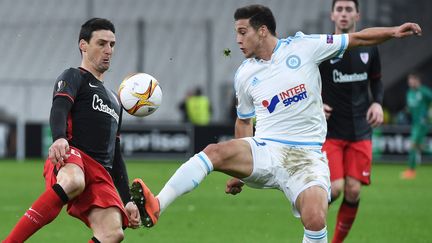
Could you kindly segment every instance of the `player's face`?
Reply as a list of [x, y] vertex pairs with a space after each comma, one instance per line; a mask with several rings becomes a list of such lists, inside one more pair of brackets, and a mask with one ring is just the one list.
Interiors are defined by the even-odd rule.
[[83, 51], [83, 57], [87, 59], [88, 64], [96, 71], [102, 74], [109, 69], [115, 43], [115, 36], [113, 32], [108, 30], [99, 30], [93, 32], [89, 43], [84, 43], [85, 47], [85, 51]]
[[355, 25], [359, 18], [360, 17], [355, 5], [356, 4], [352, 1], [337, 1], [331, 13], [331, 20], [335, 23], [336, 33], [347, 33], [354, 32], [355, 30]]
[[409, 75], [408, 78], [408, 84], [410, 88], [417, 89], [420, 85], [421, 82], [420, 82], [419, 78], [413, 75]]
[[249, 24], [249, 20], [247, 19], [240, 19], [235, 22], [236, 37], [236, 41], [238, 44], [245, 57], [248, 58], [255, 57], [257, 52], [262, 44], [262, 40], [255, 29]]

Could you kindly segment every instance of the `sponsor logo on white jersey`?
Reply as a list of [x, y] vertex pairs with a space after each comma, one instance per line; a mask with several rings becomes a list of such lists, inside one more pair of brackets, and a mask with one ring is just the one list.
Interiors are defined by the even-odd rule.
[[261, 82], [261, 80], [260, 80], [256, 77], [254, 77], [252, 81], [252, 86], [255, 86]]
[[305, 84], [300, 84], [300, 85], [290, 88], [276, 95], [270, 99], [270, 103], [268, 100], [264, 100], [263, 99], [262, 104], [270, 113], [274, 112], [275, 109], [277, 104], [281, 101], [282, 101], [285, 107], [286, 107], [294, 103], [296, 103], [303, 99], [307, 98], [307, 91], [305, 87]]

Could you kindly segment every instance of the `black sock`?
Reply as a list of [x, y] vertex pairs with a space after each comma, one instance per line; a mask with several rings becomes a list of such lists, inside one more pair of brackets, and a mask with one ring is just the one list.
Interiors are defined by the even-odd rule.
[[97, 243], [101, 243], [97, 238], [93, 236], [90, 241], [90, 242]]
[[58, 184], [54, 184], [52, 187], [55, 192], [65, 204], [66, 203], [70, 200], [69, 199], [63, 188]]
[[358, 207], [359, 203], [360, 200], [359, 200], [356, 202], [350, 202], [345, 199], [347, 198], [344, 198], [342, 203], [348, 206], [353, 208]]

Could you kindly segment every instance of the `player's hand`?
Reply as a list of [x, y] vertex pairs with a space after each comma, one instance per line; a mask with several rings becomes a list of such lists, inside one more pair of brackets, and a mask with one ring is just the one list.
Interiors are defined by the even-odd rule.
[[227, 181], [226, 186], [225, 193], [235, 195], [241, 192], [242, 190], [243, 185], [244, 187], [244, 182], [237, 178], [231, 178], [231, 179]]
[[331, 113], [333, 109], [333, 108], [328, 105], [324, 103], [323, 106], [324, 111], [326, 119], [329, 119], [330, 115], [331, 117]]
[[372, 103], [367, 112], [366, 118], [368, 122], [372, 127], [376, 127], [382, 124], [384, 118], [383, 111], [383, 110], [380, 104], [378, 103]]
[[421, 36], [422, 34], [422, 30], [420, 26], [418, 24], [414, 23], [405, 23], [401, 25], [397, 27], [396, 26], [396, 30], [394, 34], [394, 37], [399, 38], [401, 38], [413, 35]]
[[129, 227], [133, 229], [139, 228], [141, 220], [140, 217], [139, 211], [135, 203], [131, 202], [129, 202], [125, 205], [125, 209], [128, 216], [129, 222], [128, 228]]
[[49, 151], [48, 157], [53, 164], [55, 165], [59, 164], [62, 166], [64, 165], [64, 161], [71, 155], [69, 153], [70, 149], [69, 144], [67, 140], [63, 138], [59, 138], [50, 146]]

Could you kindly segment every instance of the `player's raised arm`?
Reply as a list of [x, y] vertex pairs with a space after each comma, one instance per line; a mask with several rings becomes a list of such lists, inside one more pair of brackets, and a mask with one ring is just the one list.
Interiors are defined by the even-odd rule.
[[421, 27], [415, 23], [405, 23], [401, 25], [393, 27], [376, 27], [364, 29], [358, 32], [350, 33], [349, 36], [349, 41], [348, 48], [351, 48], [359, 46], [363, 46], [376, 45], [384, 42], [390, 39], [395, 38], [401, 38], [414, 35], [421, 35], [422, 33]]

